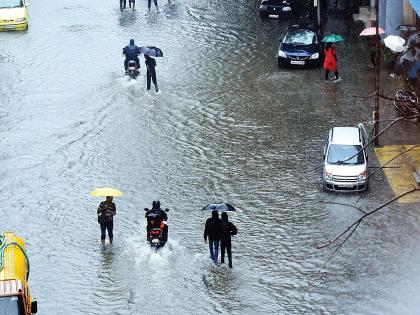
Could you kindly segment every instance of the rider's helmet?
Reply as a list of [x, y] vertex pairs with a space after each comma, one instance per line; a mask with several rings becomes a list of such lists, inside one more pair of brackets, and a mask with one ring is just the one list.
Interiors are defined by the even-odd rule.
[[130, 45], [134, 45], [134, 39], [130, 39]]

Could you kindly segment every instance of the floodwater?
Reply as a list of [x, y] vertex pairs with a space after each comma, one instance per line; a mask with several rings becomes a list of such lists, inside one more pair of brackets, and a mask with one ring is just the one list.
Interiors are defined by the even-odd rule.
[[[25, 239], [31, 263], [31, 290], [39, 305], [39, 314], [410, 314], [418, 314], [420, 274], [420, 205], [391, 205], [365, 221], [331, 262], [322, 267], [332, 250], [317, 250], [315, 246], [333, 238], [361, 214], [357, 209], [325, 202], [347, 203], [369, 211], [394, 196], [382, 174], [374, 175], [369, 192], [359, 195], [337, 195], [322, 192], [320, 182], [323, 142], [329, 126], [354, 124], [371, 120], [373, 101], [355, 97], [371, 95], [372, 81], [367, 46], [349, 32], [354, 26], [342, 21], [331, 21], [326, 30], [341, 30], [348, 40], [338, 46], [340, 74], [344, 79], [338, 84], [324, 84], [322, 69], [295, 70], [278, 69], [275, 58], [279, 38], [287, 25], [276, 20], [261, 21], [257, 13], [258, 1], [211, 1], [195, 0], [160, 2], [161, 14], [147, 13], [146, 2], [137, 1], [137, 12], [119, 12], [118, 1], [61, 1], [32, 1], [30, 8], [30, 28], [26, 33], [0, 33], [0, 201], [0, 230], [14, 230]], [[202, 235], [204, 223], [208, 215], [198, 210], [206, 203], [228, 201], [243, 211], [230, 216], [240, 232], [233, 240], [233, 269], [212, 266]], [[160, 93], [146, 92], [144, 64], [139, 80], [130, 82], [123, 75], [121, 49], [133, 37], [139, 45], [156, 45], [164, 51], [164, 58], [157, 59], [157, 71]], [[125, 192], [124, 197], [116, 199], [115, 240], [113, 245], [101, 246], [95, 209], [101, 200], [89, 196], [90, 189], [105, 185], [117, 187]], [[169, 245], [155, 254], [145, 242], [144, 208], [155, 199], [159, 199], [169, 208], [170, 238]], [[401, 130], [408, 132], [419, 128], [407, 123]], [[384, 112], [394, 114], [389, 104], [383, 104]], [[378, 165], [372, 153], [371, 166]]]

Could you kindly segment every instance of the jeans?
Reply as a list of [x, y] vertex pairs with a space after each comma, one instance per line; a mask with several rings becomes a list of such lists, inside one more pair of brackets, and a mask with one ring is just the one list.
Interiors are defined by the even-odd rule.
[[211, 259], [213, 260], [214, 264], [217, 264], [218, 260], [218, 254], [220, 241], [218, 240], [209, 240], [209, 248]]
[[112, 238], [113, 240], [113, 221], [111, 220], [106, 220], [106, 221], [100, 224], [101, 230], [101, 240], [105, 240], [106, 236], [106, 230], [108, 230], [108, 235], [111, 241]]

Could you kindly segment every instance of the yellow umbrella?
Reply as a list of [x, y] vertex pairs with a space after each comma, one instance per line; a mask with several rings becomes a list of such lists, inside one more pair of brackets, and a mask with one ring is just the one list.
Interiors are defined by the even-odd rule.
[[91, 192], [90, 193], [91, 196], [100, 197], [104, 197], [108, 196], [119, 197], [123, 195], [123, 192], [117, 189], [107, 187], [103, 187], [101, 188], [96, 188]]

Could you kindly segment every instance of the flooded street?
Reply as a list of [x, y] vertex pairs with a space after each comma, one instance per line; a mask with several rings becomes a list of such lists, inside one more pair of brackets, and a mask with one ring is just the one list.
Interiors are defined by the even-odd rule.
[[[276, 61], [278, 41], [288, 25], [275, 20], [262, 21], [258, 15], [258, 1], [239, 0], [232, 2], [194, 0], [159, 2], [161, 14], [147, 13], [147, 1], [137, 1], [137, 12], [119, 11], [118, 1], [43, 1], [31, 1], [28, 32], [0, 34], [0, 200], [0, 231], [14, 230], [25, 239], [31, 264], [31, 292], [38, 301], [40, 314], [417, 314], [420, 307], [420, 206], [416, 204], [393, 204], [366, 220], [333, 260], [318, 274], [332, 250], [317, 250], [316, 245], [335, 237], [361, 215], [356, 209], [324, 202], [347, 203], [371, 211], [394, 196], [382, 172], [373, 177], [369, 191], [363, 194], [340, 195], [322, 192], [320, 179], [323, 145], [330, 126], [351, 125], [372, 120], [373, 101], [355, 97], [373, 94], [372, 75], [366, 45], [349, 33], [353, 25], [341, 25], [342, 33], [349, 40], [337, 46], [341, 80], [339, 84], [323, 83], [323, 69], [278, 69]], [[199, 211], [207, 202], [230, 202], [243, 211], [229, 216], [240, 232], [233, 239], [233, 269], [213, 266], [203, 239], [204, 223], [209, 214]], [[141, 56], [141, 74], [136, 83], [124, 77], [122, 50], [131, 37], [141, 46], [153, 45], [162, 49], [165, 58], [156, 58], [159, 93], [146, 91], [144, 58]], [[96, 209], [102, 199], [89, 196], [91, 189], [102, 186], [118, 187], [126, 194], [114, 199], [118, 212], [114, 220], [114, 245], [101, 246]], [[156, 198], [169, 209], [169, 245], [155, 254], [146, 241], [144, 211]], [[419, 130], [410, 123], [400, 130]], [[371, 150], [371, 166], [379, 165]], [[335, 20], [326, 30], [338, 29]], [[394, 110], [389, 106], [382, 109], [388, 114]]]

